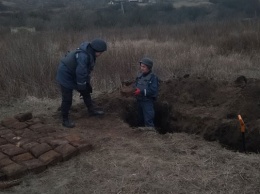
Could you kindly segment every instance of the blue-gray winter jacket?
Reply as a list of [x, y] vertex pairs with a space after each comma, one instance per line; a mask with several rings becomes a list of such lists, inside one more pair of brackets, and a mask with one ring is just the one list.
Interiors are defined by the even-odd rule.
[[58, 69], [56, 79], [58, 83], [67, 88], [72, 89], [81, 90], [85, 90], [87, 86], [90, 82], [90, 77], [91, 71], [92, 71], [95, 64], [96, 57], [95, 56], [95, 51], [91, 48], [89, 43], [87, 42], [83, 42], [80, 46], [79, 48], [72, 52], [67, 54], [64, 58], [61, 59]]
[[136, 97], [138, 101], [139, 100], [154, 100], [157, 98], [158, 94], [159, 87], [158, 82], [158, 77], [154, 74], [151, 72], [147, 73], [149, 74], [145, 74], [141, 73], [137, 76], [135, 84], [135, 88], [139, 88], [141, 90], [141, 94], [140, 95]]

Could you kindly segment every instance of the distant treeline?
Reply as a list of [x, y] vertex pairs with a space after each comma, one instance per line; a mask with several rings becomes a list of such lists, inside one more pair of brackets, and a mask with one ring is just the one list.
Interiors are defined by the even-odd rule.
[[207, 20], [212, 21], [227, 20], [235, 18], [256, 18], [260, 17], [260, 2], [257, 0], [209, 0], [209, 4], [203, 6], [199, 6], [175, 8], [172, 3], [167, 2], [152, 4], [148, 4], [141, 6], [135, 3], [129, 3], [127, 2], [110, 5], [109, 6], [108, 1], [84, 1], [80, 0], [74, 1], [55, 0], [57, 1], [47, 1], [40, 6], [39, 1], [38, 4], [37, 9], [14, 9], [6, 6], [0, 2], [0, 26], [4, 27], [21, 26], [34, 27], [38, 30], [63, 30], [78, 31], [85, 30], [92, 27], [118, 27], [141, 26], [146, 26], [160, 24], [178, 24], [186, 22]]

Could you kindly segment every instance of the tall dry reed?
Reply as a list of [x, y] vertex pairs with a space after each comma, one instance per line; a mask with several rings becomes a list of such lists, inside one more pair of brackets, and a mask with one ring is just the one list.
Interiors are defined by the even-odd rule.
[[1, 96], [18, 98], [28, 95], [39, 97], [56, 97], [59, 88], [56, 83], [55, 78], [56, 72], [60, 58], [69, 50], [77, 48], [82, 41], [90, 40], [96, 37], [100, 37], [108, 41], [108, 51], [103, 54], [97, 61], [95, 69], [93, 73], [92, 83], [96, 91], [107, 91], [112, 90], [120, 86], [122, 81], [134, 79], [139, 67], [138, 62], [144, 56], [151, 57], [154, 61], [154, 72], [163, 80], [180, 77], [186, 74], [190, 74], [218, 79], [230, 80], [241, 74], [249, 77], [260, 78], [258, 53], [260, 49], [259, 30], [259, 22], [254, 20], [254, 23], [237, 21], [228, 21], [230, 22], [200, 23], [190, 23], [179, 25], [169, 26], [140, 27], [109, 29], [91, 29], [86, 32], [38, 32], [29, 34], [25, 33], [19, 34], [2, 34], [0, 42], [0, 56], [1, 60], [0, 65], [0, 84]]

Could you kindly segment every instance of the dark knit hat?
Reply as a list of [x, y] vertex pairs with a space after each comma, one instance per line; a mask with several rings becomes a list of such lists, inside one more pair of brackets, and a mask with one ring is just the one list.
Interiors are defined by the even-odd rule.
[[95, 40], [91, 41], [90, 45], [92, 49], [93, 48], [96, 52], [103, 52], [107, 50], [107, 45], [105, 41], [101, 39], [94, 39]]
[[143, 58], [139, 61], [140, 65], [141, 63], [146, 65], [149, 69], [152, 69], [153, 65], [153, 62], [150, 58], [146, 57], [144, 58]]

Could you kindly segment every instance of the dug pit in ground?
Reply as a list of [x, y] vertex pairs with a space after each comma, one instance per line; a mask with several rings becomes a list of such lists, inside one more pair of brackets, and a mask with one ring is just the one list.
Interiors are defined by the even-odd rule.
[[[260, 151], [260, 120], [260, 108], [259, 104], [260, 94], [260, 80], [254, 79], [248, 79], [242, 76], [231, 82], [217, 80], [200, 77], [184, 76], [186, 77], [171, 80], [160, 83], [160, 90], [158, 99], [155, 105], [155, 124], [158, 132], [162, 134], [176, 132], [184, 132], [196, 134], [203, 136], [206, 140], [213, 141], [218, 141], [224, 146], [230, 149], [242, 151], [242, 139], [239, 122], [237, 116], [241, 115], [245, 121], [246, 127], [245, 138], [247, 151], [256, 152]], [[116, 91], [114, 93], [101, 96], [98, 100], [100, 104], [105, 105], [106, 112], [115, 112], [119, 114], [122, 119], [132, 127], [137, 127], [137, 112], [134, 98], [129, 95], [122, 96], [122, 92]]]
[[[106, 113], [103, 118], [95, 118], [86, 116], [86, 109], [82, 102], [71, 108], [71, 116], [76, 122], [76, 126], [73, 130], [65, 129], [60, 126], [60, 111], [47, 115], [46, 118], [34, 117], [29, 113], [16, 115], [15, 117], [2, 119], [0, 129], [0, 189], [8, 187], [20, 183], [14, 182], [6, 184], [2, 180], [11, 179], [16, 179], [30, 172], [41, 172], [50, 166], [69, 159], [81, 151], [86, 151], [91, 149], [95, 146], [111, 140], [111, 136], [120, 136], [126, 133], [136, 136], [141, 134], [134, 132], [130, 133], [126, 123], [134, 128], [137, 127], [136, 108], [135, 100], [132, 95], [126, 96], [122, 96], [119, 89], [112, 93], [101, 95], [95, 100], [97, 106], [102, 106]], [[255, 79], [239, 78], [233, 82], [218, 81], [211, 79], [185, 76], [185, 78], [174, 79], [160, 83], [160, 88], [159, 97], [155, 104], [155, 124], [158, 132], [161, 134], [177, 132], [183, 132], [197, 134], [203, 136], [206, 140], [213, 141], [219, 141], [222, 145], [235, 150], [242, 150], [242, 141], [239, 123], [237, 116], [239, 113], [243, 118], [246, 125], [246, 129], [245, 138], [247, 151], [259, 152], [260, 148], [260, 135], [259, 130], [260, 122], [259, 118], [260, 112], [259, 100], [260, 92], [260, 81]], [[94, 145], [90, 144], [93, 140]]]

